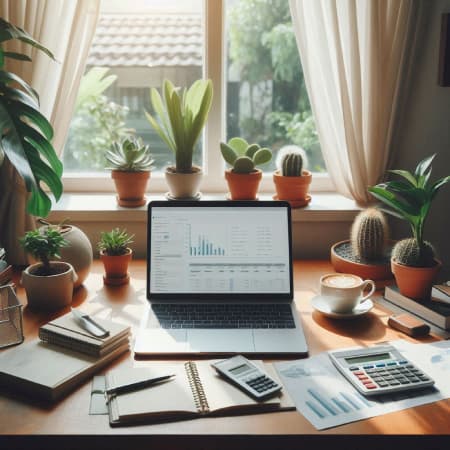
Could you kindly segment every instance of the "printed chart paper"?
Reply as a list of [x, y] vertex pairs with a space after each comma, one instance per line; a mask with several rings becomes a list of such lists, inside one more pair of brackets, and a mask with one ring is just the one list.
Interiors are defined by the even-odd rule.
[[340, 374], [331, 361], [327, 353], [323, 353], [306, 359], [276, 363], [274, 364], [287, 390], [294, 401], [297, 409], [304, 416], [319, 430], [333, 427], [360, 420], [416, 406], [433, 402], [450, 397], [450, 386], [448, 382], [450, 378], [450, 341], [441, 341], [431, 344], [412, 344], [402, 340], [389, 342], [395, 347], [408, 359], [435, 380], [435, 386], [417, 392], [409, 391], [369, 398], [362, 395]]

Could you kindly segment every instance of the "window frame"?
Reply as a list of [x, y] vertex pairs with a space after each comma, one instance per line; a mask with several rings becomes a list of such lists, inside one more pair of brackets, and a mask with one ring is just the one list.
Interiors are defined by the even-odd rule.
[[[203, 65], [203, 76], [212, 80], [214, 88], [214, 94], [211, 109], [203, 133], [203, 159], [204, 173], [201, 188], [202, 192], [215, 193], [223, 193], [227, 191], [227, 186], [224, 176], [225, 164], [221, 155], [219, 143], [226, 139], [226, 102], [222, 100], [226, 97], [226, 78], [223, 71], [226, 56], [225, 23], [225, 0], [203, 0], [203, 11], [205, 23]], [[115, 187], [109, 172], [95, 172], [88, 176], [83, 172], [64, 175], [62, 180], [65, 192], [106, 192], [115, 193]], [[328, 173], [313, 173], [311, 192], [326, 192], [335, 191]], [[152, 172], [146, 192], [163, 193], [168, 190], [163, 172]], [[263, 173], [259, 191], [266, 194], [274, 191], [272, 172]]]

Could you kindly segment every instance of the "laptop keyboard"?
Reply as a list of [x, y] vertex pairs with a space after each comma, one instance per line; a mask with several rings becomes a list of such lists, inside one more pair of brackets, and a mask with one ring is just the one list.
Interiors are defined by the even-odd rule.
[[291, 306], [288, 304], [192, 304], [188, 305], [170, 304], [153, 304], [152, 308], [162, 328], [170, 329], [185, 328], [193, 328], [224, 329], [228, 328], [255, 329], [265, 329], [272, 328], [276, 329], [291, 328], [295, 328], [295, 323], [292, 314]]

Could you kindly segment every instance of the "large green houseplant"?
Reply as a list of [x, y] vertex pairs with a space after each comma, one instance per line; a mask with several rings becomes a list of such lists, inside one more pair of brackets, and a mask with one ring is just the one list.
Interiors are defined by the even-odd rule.
[[3, 48], [5, 43], [15, 39], [27, 44], [43, 52], [53, 59], [53, 54], [25, 31], [0, 18], [0, 164], [2, 165], [6, 157], [24, 180], [27, 191], [31, 193], [27, 206], [27, 211], [31, 214], [37, 216], [47, 216], [51, 207], [51, 200], [40, 184], [45, 182], [57, 201], [61, 197], [62, 191], [61, 179], [63, 168], [52, 146], [53, 128], [46, 118], [39, 111], [39, 97], [36, 91], [17, 75], [5, 69], [5, 64], [8, 59], [12, 59], [31, 62], [31, 58], [25, 54], [7, 51]]
[[413, 237], [397, 242], [392, 251], [391, 262], [391, 267], [397, 283], [402, 294], [415, 299], [423, 299], [429, 296], [433, 281], [442, 263], [437, 260], [434, 249], [430, 243], [424, 240], [424, 227], [433, 201], [440, 188], [450, 181], [450, 176], [443, 177], [433, 182], [430, 179], [432, 168], [432, 162], [436, 155], [432, 155], [420, 161], [413, 173], [406, 170], [391, 170], [390, 172], [401, 177], [401, 180], [388, 181], [368, 188], [369, 192], [389, 208], [381, 208], [387, 213], [408, 222]]
[[189, 89], [184, 88], [179, 90], [168, 80], [163, 81], [162, 98], [156, 88], [151, 89], [150, 94], [151, 102], [155, 115], [145, 112], [147, 119], [163, 141], [175, 155], [175, 166], [166, 167], [166, 179], [169, 185], [171, 198], [194, 198], [199, 196], [198, 190], [202, 173], [200, 167], [193, 165], [193, 155], [196, 144], [200, 136], [207, 119], [212, 102], [213, 88], [211, 80], [196, 80]]

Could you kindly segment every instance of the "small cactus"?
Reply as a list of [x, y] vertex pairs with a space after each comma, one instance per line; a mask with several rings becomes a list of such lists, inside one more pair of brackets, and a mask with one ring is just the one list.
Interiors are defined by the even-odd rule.
[[382, 212], [375, 208], [368, 208], [357, 215], [353, 223], [351, 231], [351, 244], [353, 255], [363, 260], [372, 261], [382, 260], [384, 253], [385, 245], [388, 238], [388, 224]]
[[392, 257], [397, 263], [413, 267], [433, 267], [435, 264], [435, 253], [434, 249], [430, 243], [425, 241], [422, 246], [419, 246], [415, 238], [409, 238], [397, 242], [392, 251]]
[[307, 159], [306, 152], [302, 148], [295, 145], [288, 145], [280, 149], [277, 155], [276, 165], [278, 169], [282, 176], [298, 177], [302, 176], [304, 168], [307, 166]]
[[301, 176], [303, 167], [303, 160], [301, 155], [296, 153], [289, 153], [283, 158], [282, 165], [282, 172], [281, 170], [283, 176]]
[[220, 145], [222, 155], [225, 161], [232, 166], [232, 171], [236, 173], [242, 173], [240, 174], [250, 173], [254, 171], [257, 165], [263, 164], [269, 162], [272, 157], [272, 153], [270, 149], [266, 148], [262, 148], [257, 144], [249, 144], [244, 139], [237, 137], [230, 139], [228, 143], [221, 142]]

